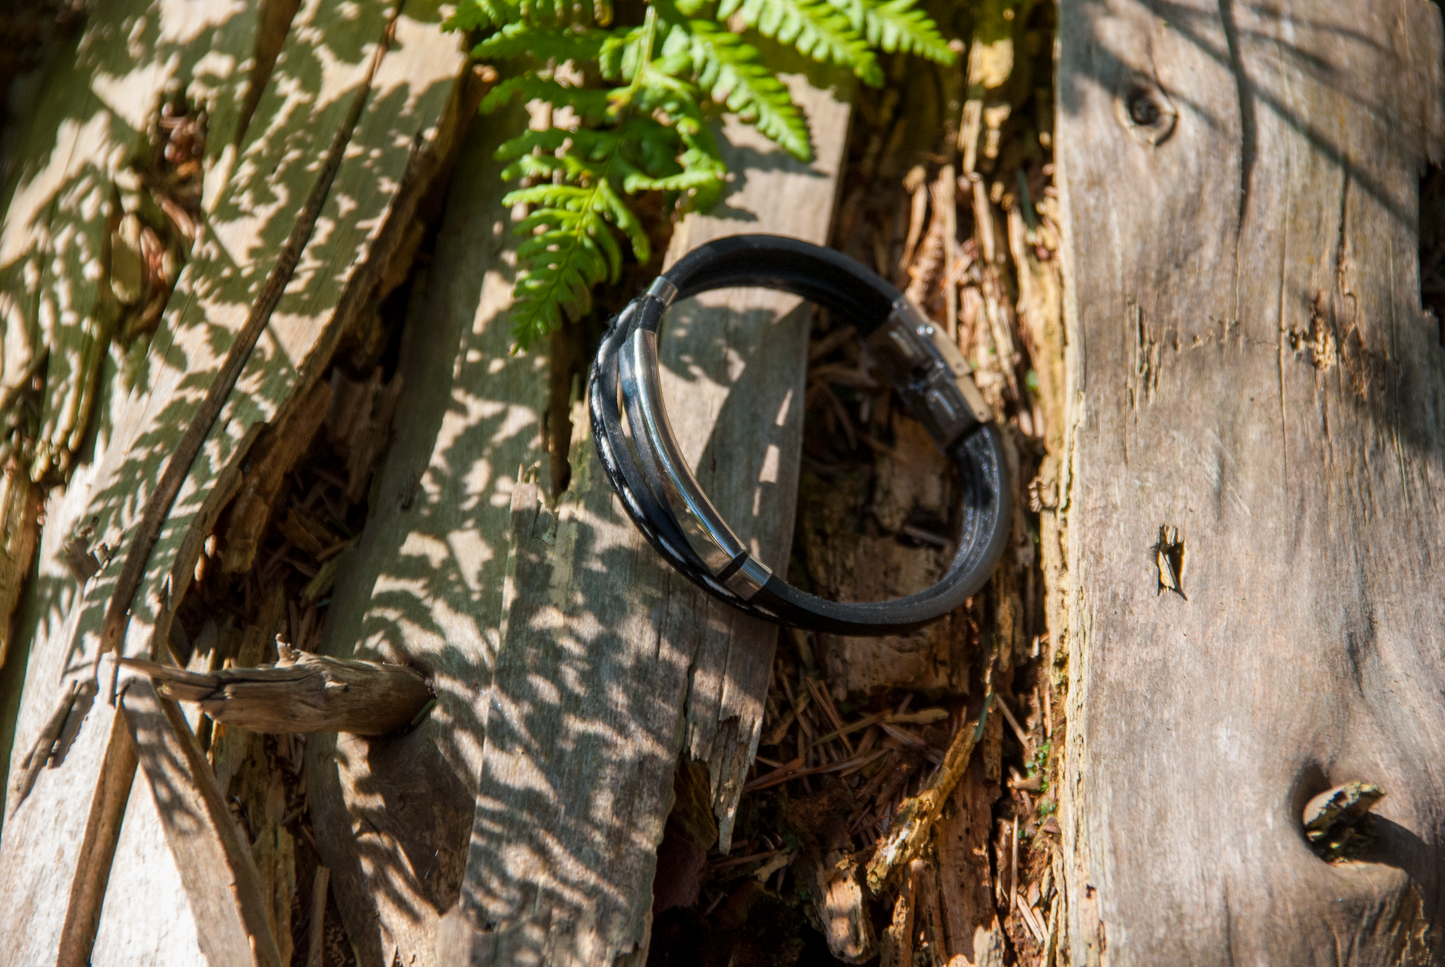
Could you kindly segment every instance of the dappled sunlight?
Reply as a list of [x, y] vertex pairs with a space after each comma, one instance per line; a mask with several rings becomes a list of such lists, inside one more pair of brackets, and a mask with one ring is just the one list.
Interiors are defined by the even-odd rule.
[[[51, 629], [34, 640], [27, 692], [17, 729], [18, 747], [26, 747], [53, 711], [56, 678], [93, 675], [102, 621], [118, 588], [124, 560], [137, 540], [151, 537], [140, 524], [201, 403], [224, 376], [223, 363], [239, 346], [247, 363], [216, 422], [206, 428], [173, 502], [163, 512], [131, 610], [123, 653], [148, 656], [165, 646], [169, 612], [191, 581], [195, 560], [259, 421], [276, 419], [299, 381], [319, 377], [344, 326], [374, 293], [381, 268], [405, 228], [391, 211], [415, 158], [432, 149], [463, 62], [456, 38], [429, 27], [419, 33], [403, 18], [400, 33], [422, 53], [378, 96], [367, 87], [393, 11], [390, 5], [314, 0], [304, 5], [247, 128], [237, 112], [250, 77], [225, 74], [248, 65], [255, 49], [256, 3], [132, 0], [137, 15], [81, 42], [95, 53], [74, 67], [77, 83], [97, 76], [95, 93], [73, 91], [67, 110], [39, 111], [19, 166], [27, 248], [6, 231], [1, 247], [20, 248], [0, 279], [8, 290], [2, 380], [26, 364], [40, 344], [52, 346], [47, 375], [53, 430], [40, 445], [59, 453], [75, 450], [87, 429], [95, 389], [107, 393], [105, 441], [81, 518], [94, 524], [84, 547], [106, 546], [113, 556], [68, 607], [75, 580], [61, 577], [35, 591], [57, 596], [40, 625]], [[141, 148], [164, 85], [197, 69], [196, 90], [222, 125], [207, 144], [207, 168], [214, 172], [237, 144], [228, 176], [206, 181], [208, 214], [146, 355], [133, 356], [107, 387], [96, 386], [110, 333], [91, 305], [108, 282], [106, 220], [132, 151]], [[78, 840], [87, 815], [71, 800], [97, 778], [109, 731], [93, 711], [65, 763], [77, 786], [66, 793], [50, 771], [41, 777], [22, 814], [37, 820], [66, 812], [55, 835]], [[181, 831], [187, 828], [181, 799], [158, 787], [161, 822]], [[57, 138], [69, 138], [62, 153], [92, 166], [54, 171]], [[335, 154], [335, 149], [358, 139], [383, 150]], [[266, 331], [256, 352], [237, 340], [249, 325], [252, 339]], [[108, 100], [125, 101], [124, 120], [103, 108]], [[53, 873], [63, 881], [76, 860], [69, 856]], [[307, 247], [312, 217], [326, 220]], [[34, 942], [51, 945], [54, 935], [41, 929]], [[151, 16], [156, 9], [183, 16], [179, 21]], [[384, 228], [394, 239], [376, 250]], [[49, 553], [71, 535], [57, 533]]]

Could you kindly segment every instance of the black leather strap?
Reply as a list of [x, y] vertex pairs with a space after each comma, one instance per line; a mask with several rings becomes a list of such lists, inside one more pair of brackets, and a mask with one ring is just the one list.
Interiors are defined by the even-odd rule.
[[[979, 420], [980, 401], [970, 414], [951, 384], [955, 380], [978, 399], [955, 351], [952, 364], [920, 353], [939, 339], [921, 316], [891, 284], [843, 254], [786, 237], [749, 234], [716, 240], [688, 253], [612, 321], [592, 368], [589, 391], [593, 435], [600, 460], [627, 513], [652, 546], [674, 568], [714, 596], [740, 610], [786, 625], [850, 635], [884, 635], [914, 630], [954, 610], [987, 582], [1007, 543], [1013, 492], [998, 426]], [[639, 398], [636, 354], [639, 340], [655, 334], [670, 302], [715, 288], [753, 286], [790, 292], [828, 307], [865, 337], [880, 334], [870, 345], [894, 354], [888, 369], [905, 401], [911, 404], [958, 469], [961, 488], [959, 551], [940, 582], [920, 593], [891, 601], [867, 603], [835, 603], [797, 590], [774, 573], [758, 586], [751, 577], [759, 572], [740, 548], [733, 560], [719, 559], [714, 545], [690, 538], [676, 508], [680, 506], [677, 482], [668, 478], [665, 447], [646, 430], [650, 414]], [[941, 403], [931, 390], [941, 385], [948, 391]], [[714, 560], [705, 562], [696, 545], [706, 548]], [[904, 348], [894, 352], [888, 336]]]

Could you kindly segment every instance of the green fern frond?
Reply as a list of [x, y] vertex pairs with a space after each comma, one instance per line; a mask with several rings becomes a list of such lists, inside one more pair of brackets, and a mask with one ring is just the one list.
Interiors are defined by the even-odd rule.
[[[576, 122], [542, 131], [524, 130], [497, 151], [506, 180], [526, 179], [527, 186], [507, 194], [504, 203], [528, 209], [514, 230], [525, 238], [516, 249], [520, 265], [512, 314], [517, 349], [529, 349], [565, 320], [589, 311], [593, 286], [621, 276], [624, 240], [641, 263], [649, 260], [652, 245], [626, 198], [640, 192], [663, 191], [675, 212], [710, 209], [720, 198], [729, 175], [702, 108], [711, 99], [804, 161], [812, 155], [807, 121], [780, 80], [762, 62], [758, 51], [720, 23], [735, 15], [750, 28], [813, 59], [845, 67], [868, 84], [883, 83], [876, 51], [914, 53], [947, 63], [955, 58], [941, 34], [913, 0], [646, 0], [644, 24], [611, 29], [565, 22], [580, 10], [571, 0], [462, 0], [448, 27], [492, 31], [473, 51], [480, 58], [518, 61], [518, 73], [492, 87], [481, 107], [487, 113], [519, 97], [564, 109]], [[556, 75], [555, 66], [569, 61], [580, 68], [595, 66], [592, 82], [572, 83]], [[610, 20], [609, 0], [592, 0], [595, 25]]]
[[521, 10], [516, 0], [459, 0], [453, 13], [443, 24], [444, 29], [466, 31], [497, 27], [513, 23], [521, 19]]
[[503, 178], [561, 174], [564, 184], [545, 183], [507, 193], [504, 205], [527, 205], [532, 211], [513, 231], [530, 237], [517, 250], [522, 269], [516, 286], [513, 309], [513, 332], [518, 348], [525, 351], [561, 323], [564, 308], [575, 317], [590, 309], [590, 288], [607, 278], [615, 281], [621, 271], [622, 253], [608, 223], [625, 236], [640, 262], [650, 259], [650, 244], [644, 227], [614, 190], [613, 179], [624, 180], [638, 171], [623, 156], [624, 131], [578, 131], [571, 134], [573, 152], [556, 155], [545, 153], [549, 145], [554, 152], [561, 148], [556, 130], [527, 133], [504, 144], [498, 155], [517, 159], [503, 173]]
[[811, 161], [812, 155], [807, 124], [782, 82], [760, 61], [757, 50], [726, 29], [703, 20], [690, 20], [685, 24], [673, 24], [663, 48], [664, 56], [684, 50], [690, 55], [699, 86], [716, 102], [723, 105], [802, 161]]
[[795, 47], [803, 55], [820, 62], [829, 62], [848, 69], [866, 83], [876, 87], [883, 84], [883, 74], [868, 41], [854, 26], [848, 16], [825, 0], [722, 0], [717, 12], [717, 20], [726, 20], [737, 12], [744, 23], [764, 36]]
[[563, 306], [574, 316], [585, 313], [591, 306], [591, 289], [605, 278], [607, 265], [597, 246], [597, 237], [611, 238], [605, 225], [598, 225], [601, 219], [583, 216], [563, 222], [563, 227], [534, 237], [519, 248], [518, 256], [528, 268], [518, 276], [514, 289], [512, 334], [518, 351], [528, 351], [563, 322]]
[[869, 45], [890, 53], [912, 53], [938, 63], [950, 65], [956, 61], [956, 56], [936, 26], [923, 10], [915, 8], [916, 0], [828, 0], [832, 5], [847, 15], [856, 30], [862, 31]]
[[524, 22], [505, 23], [497, 32], [474, 47], [472, 53], [474, 57], [481, 59], [511, 59], [524, 57], [543, 62], [550, 60], [559, 63], [567, 61], [582, 64], [597, 60], [603, 49], [613, 38], [616, 31], [600, 30], [582, 30], [566, 27], [539, 26]]
[[584, 122], [599, 121], [605, 117], [609, 108], [608, 92], [574, 87], [553, 80], [532, 75], [524, 75], [504, 80], [492, 88], [483, 99], [480, 108], [481, 113], [489, 114], [508, 103], [520, 93], [524, 102], [540, 101], [556, 108], [569, 108]]

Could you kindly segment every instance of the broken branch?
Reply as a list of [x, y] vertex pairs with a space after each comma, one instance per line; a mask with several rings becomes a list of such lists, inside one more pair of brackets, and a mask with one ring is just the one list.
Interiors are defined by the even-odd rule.
[[344, 732], [361, 735], [381, 735], [407, 728], [433, 697], [423, 675], [406, 666], [354, 660], [342, 660], [299, 651], [278, 642], [280, 660], [276, 664], [199, 673], [144, 660], [119, 658], [117, 663], [151, 677], [164, 697], [196, 704], [216, 721], [261, 733]]
[[963, 774], [975, 745], [981, 735], [987, 708], [975, 723], [966, 724], [956, 734], [944, 756], [943, 764], [920, 793], [903, 801], [888, 836], [879, 846], [867, 869], [867, 885], [875, 895], [881, 895], [886, 885], [900, 868], [917, 856], [926, 843], [945, 801]]

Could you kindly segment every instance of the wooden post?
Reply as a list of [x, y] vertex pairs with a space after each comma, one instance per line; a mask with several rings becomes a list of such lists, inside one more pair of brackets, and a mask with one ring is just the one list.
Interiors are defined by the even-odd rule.
[[[1067, 626], [1053, 630], [1069, 661], [1067, 760], [1061, 800], [1070, 964], [1438, 963], [1445, 902], [1440, 876], [1445, 829], [1445, 728], [1445, 573], [1438, 560], [1445, 543], [1445, 355], [1437, 322], [1421, 311], [1417, 233], [1419, 176], [1445, 155], [1440, 11], [1418, 0], [1147, 5], [1133, 0], [1064, 1], [1060, 13], [1058, 166], [1065, 226], [1068, 410], [1059, 508], [1065, 522]], [[1312, 795], [1354, 779], [1380, 786], [1375, 843], [1360, 862], [1331, 866], [1309, 849], [1301, 812]], [[1165, 558], [1181, 572], [1170, 590]]]

